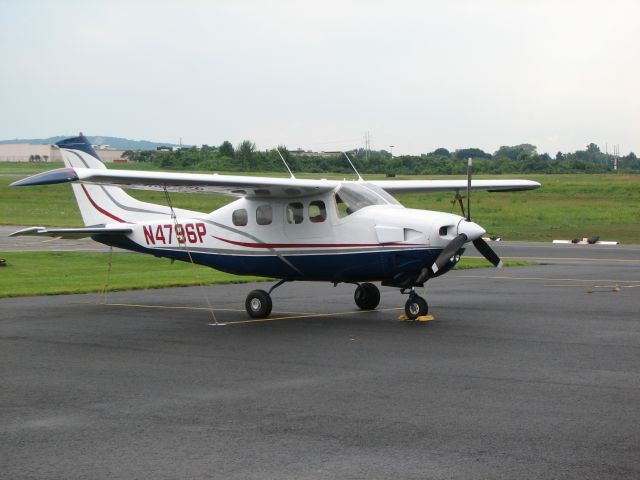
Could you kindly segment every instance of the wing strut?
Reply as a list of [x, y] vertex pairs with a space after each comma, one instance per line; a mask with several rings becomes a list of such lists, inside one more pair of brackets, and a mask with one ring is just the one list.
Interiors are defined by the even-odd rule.
[[[164, 190], [165, 197], [167, 204], [171, 211], [171, 215], [174, 225], [174, 231], [176, 232], [176, 236], [179, 246], [181, 243], [186, 252], [191, 263], [194, 267], [196, 266], [186, 241], [180, 242], [177, 232], [179, 231], [177, 219], [169, 193], [165, 185]], [[209, 311], [213, 319], [213, 323], [209, 323], [210, 326], [222, 326], [227, 324], [225, 323], [218, 322], [213, 307], [202, 282], [199, 282], [200, 287], [204, 298], [209, 308]], [[185, 232], [181, 229], [179, 230]]]

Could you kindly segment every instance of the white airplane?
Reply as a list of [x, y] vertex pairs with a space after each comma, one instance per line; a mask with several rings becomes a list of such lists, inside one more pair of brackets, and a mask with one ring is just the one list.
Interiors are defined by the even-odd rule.
[[[409, 294], [404, 311], [410, 320], [428, 313], [428, 303], [414, 290], [429, 280], [447, 272], [458, 262], [466, 244], [470, 242], [495, 266], [501, 266], [501, 260], [482, 238], [486, 230], [470, 220], [469, 203], [470, 190], [510, 191], [536, 189], [541, 184], [527, 180], [471, 180], [470, 162], [468, 180], [399, 180], [365, 181], [360, 177], [357, 181], [318, 180], [248, 176], [135, 171], [107, 169], [83, 135], [58, 142], [66, 167], [34, 175], [11, 184], [19, 186], [71, 183], [85, 226], [81, 228], [57, 228], [31, 227], [16, 232], [11, 235], [38, 235], [66, 238], [89, 237], [103, 244], [161, 257], [192, 262], [237, 275], [253, 275], [281, 279], [269, 291], [254, 290], [246, 297], [246, 310], [252, 318], [266, 318], [272, 310], [271, 292], [287, 281], [318, 281], [356, 284], [355, 303], [361, 309], [376, 309], [380, 299], [379, 290], [372, 282], [399, 288], [402, 294]], [[173, 191], [225, 194], [238, 199], [210, 213], [197, 212], [139, 201], [127, 194], [121, 187], [165, 191], [168, 201]], [[467, 191], [467, 217], [443, 212], [404, 208], [391, 194], [417, 192], [454, 191], [464, 212], [460, 190]]]

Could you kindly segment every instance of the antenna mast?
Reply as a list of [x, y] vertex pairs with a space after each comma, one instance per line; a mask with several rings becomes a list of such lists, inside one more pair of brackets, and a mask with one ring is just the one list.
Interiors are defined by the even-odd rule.
[[357, 175], [359, 181], [363, 181], [363, 179], [357, 170], [349, 157], [346, 152], [343, 151], [342, 153], [344, 154], [348, 161], [350, 165], [353, 169]]
[[290, 178], [295, 179], [295, 177], [288, 165], [286, 161], [281, 153], [277, 147], [275, 149], [279, 155], [282, 161], [290, 174]]

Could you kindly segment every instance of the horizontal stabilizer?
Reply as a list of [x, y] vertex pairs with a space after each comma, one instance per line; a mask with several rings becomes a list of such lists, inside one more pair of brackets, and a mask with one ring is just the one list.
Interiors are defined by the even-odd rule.
[[76, 239], [90, 237], [97, 235], [102, 235], [125, 234], [130, 233], [134, 230], [130, 227], [106, 227], [66, 228], [29, 227], [15, 232], [9, 235], [10, 237], [19, 236], [44, 236], [68, 239]]

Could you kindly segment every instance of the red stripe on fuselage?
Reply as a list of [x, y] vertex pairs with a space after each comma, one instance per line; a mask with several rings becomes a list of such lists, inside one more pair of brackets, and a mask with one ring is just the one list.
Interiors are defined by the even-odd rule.
[[387, 246], [424, 246], [421, 244], [389, 243], [345, 244], [312, 243], [261, 243], [243, 242], [235, 241], [214, 236], [218, 240], [235, 245], [251, 248], [271, 249], [278, 248], [337, 248]]
[[85, 185], [81, 184], [81, 186], [85, 194], [92, 205], [101, 213], [121, 223], [130, 223], [114, 215], [102, 208], [93, 200], [85, 186]]

